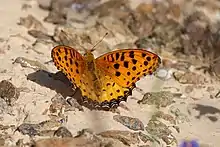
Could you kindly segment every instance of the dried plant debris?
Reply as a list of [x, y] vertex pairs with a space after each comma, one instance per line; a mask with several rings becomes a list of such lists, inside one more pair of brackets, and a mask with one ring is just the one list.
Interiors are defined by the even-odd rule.
[[64, 27], [57, 26], [54, 31], [53, 39], [58, 43], [60, 44], [64, 44], [68, 46], [74, 47], [74, 48], [83, 50], [82, 47], [87, 48], [85, 47], [89, 47], [89, 44], [90, 46], [92, 42], [91, 41], [91, 37], [85, 33], [76, 32], [73, 27], [63, 26]]
[[155, 49], [155, 52], [161, 52], [160, 50], [164, 48], [165, 44], [165, 42], [164, 44], [160, 38], [157, 38], [152, 36], [148, 36], [150, 37], [145, 37], [139, 38], [133, 43], [139, 48], [150, 48]]
[[[140, 3], [135, 10], [131, 9], [127, 0], [120, 1], [114, 0], [110, 0], [100, 4], [99, 0], [95, 1], [64, 1], [54, 0], [46, 4], [46, 9], [50, 11], [50, 15], [44, 20], [57, 24], [62, 24], [66, 23], [70, 24], [74, 23], [70, 20], [68, 22], [67, 13], [70, 12], [76, 14], [74, 10], [79, 11], [83, 10], [87, 11], [91, 10], [90, 15], [86, 17], [82, 16], [84, 18], [88, 19], [94, 16], [98, 16], [98, 20], [94, 22], [95, 26], [90, 26], [90, 34], [101, 36], [103, 36], [98, 34], [103, 34], [101, 27], [105, 27], [105, 33], [107, 31], [118, 37], [120, 36], [117, 34], [123, 34], [123, 36], [130, 36], [134, 35], [138, 36], [140, 40], [144, 39], [147, 43], [137, 43], [140, 45], [147, 47], [152, 46], [170, 51], [180, 52], [190, 57], [196, 55], [201, 58], [205, 57], [205, 62], [217, 58], [220, 52], [217, 50], [219, 46], [218, 35], [219, 25], [210, 20], [207, 13], [200, 9], [193, 10], [186, 13], [184, 9], [189, 9], [188, 6], [192, 2], [186, 2], [189, 4], [178, 4], [172, 0], [158, 1], [151, 4], [149, 3]], [[121, 30], [111, 31], [119, 27], [108, 22], [117, 22], [117, 21], [121, 22], [122, 29]], [[122, 30], [130, 32], [129, 34], [119, 33], [117, 32], [122, 32]], [[118, 42], [112, 45], [114, 46], [121, 42]], [[89, 23], [83, 20], [83, 23]], [[64, 9], [68, 8], [68, 12]], [[131, 42], [135, 40], [131, 38]], [[208, 52], [207, 48], [211, 48]], [[84, 24], [80, 26], [86, 25]]]
[[132, 42], [133, 43], [126, 42], [121, 43], [117, 44], [113, 47], [112, 48], [113, 50], [116, 49], [131, 48], [137, 48], [137, 46]]
[[107, 37], [105, 38], [109, 37], [107, 38], [117, 37], [118, 40], [115, 41], [117, 41], [114, 45], [125, 42], [132, 42], [138, 38], [131, 32], [129, 28], [124, 25], [123, 21], [115, 19], [115, 18], [111, 16], [108, 16], [100, 18], [97, 20], [97, 24], [95, 25], [95, 29], [91, 32], [94, 32], [94, 34], [98, 34], [93, 31], [99, 32], [101, 37], [102, 35], [101, 34], [105, 34], [107, 30], [109, 32]]
[[135, 133], [127, 131], [111, 130], [103, 132], [102, 132], [97, 135], [99, 135], [105, 138], [111, 138], [116, 139], [123, 143], [124, 145], [129, 146], [132, 144], [136, 144], [140, 142], [139, 138], [137, 137], [139, 136], [138, 133]]
[[179, 97], [183, 94], [177, 93], [172, 93], [169, 91], [161, 91], [159, 92], [148, 92], [144, 95], [143, 99], [138, 101], [139, 104], [145, 104], [152, 105], [156, 105], [157, 108], [164, 107], [166, 107], [170, 105], [176, 101], [172, 100], [176, 97]]
[[52, 40], [52, 36], [48, 35], [48, 34], [43, 32], [40, 30], [30, 30], [29, 29], [28, 34], [34, 37], [35, 38], [42, 40]]
[[186, 72], [189, 71], [189, 67], [190, 68], [192, 64], [190, 62], [186, 61], [178, 61], [172, 65], [172, 68], [176, 68], [174, 69], [178, 70]]
[[63, 14], [58, 11], [50, 11], [50, 12], [47, 17], [45, 17], [44, 21], [49, 23], [58, 24], [66, 24], [66, 14]]
[[[99, 39], [107, 32], [109, 32], [107, 29], [102, 26], [99, 28], [94, 27], [90, 29], [88, 33], [85, 30], [84, 32], [76, 31], [77, 30], [72, 27], [66, 26], [58, 27], [60, 26], [56, 27], [54, 32], [53, 39], [59, 44], [64, 44], [73, 47], [79, 51], [79, 52], [84, 53], [85, 50], [90, 48], [93, 47], [94, 43], [95, 45]], [[97, 50], [100, 54], [101, 53], [109, 51], [109, 47], [106, 41], [104, 39], [103, 41], [99, 43], [99, 44], [96, 48], [96, 52]], [[105, 38], [106, 40], [109, 35], [108, 35]], [[124, 38], [123, 35], [122, 37]], [[98, 29], [100, 30], [97, 30]]]
[[173, 73], [174, 78], [179, 82], [182, 84], [204, 84], [208, 82], [206, 78], [202, 75], [198, 74], [197, 73], [188, 71], [189, 72], [183, 72], [177, 71]]
[[167, 125], [158, 120], [150, 120], [145, 128], [149, 134], [156, 136], [161, 139], [168, 145], [173, 145], [173, 144], [177, 145], [177, 141], [175, 137], [172, 134], [172, 132]]
[[105, 2], [102, 4], [96, 7], [90, 12], [92, 16], [93, 15], [98, 15], [99, 17], [112, 16], [118, 19], [128, 16], [129, 12], [130, 10], [131, 12], [131, 9], [129, 5], [129, 1], [127, 0], [121, 0], [119, 1], [115, 0], [110, 0], [106, 2]]
[[20, 63], [22, 67], [26, 67], [31, 68], [35, 70], [41, 70], [48, 71], [47, 67], [45, 66], [41, 63], [39, 61], [33, 60], [28, 59], [24, 57], [17, 57], [13, 63], [13, 64], [16, 63]]
[[128, 117], [128, 116], [115, 115], [114, 117], [113, 115], [113, 119], [118, 122], [119, 122], [130, 129], [137, 131], [138, 130], [144, 130], [144, 126], [142, 122], [137, 118]]
[[24, 26], [29, 30], [35, 30], [40, 31], [46, 33], [47, 33], [47, 29], [43, 26], [43, 24], [33, 16], [29, 14], [27, 17], [21, 17], [20, 19], [20, 23], [19, 21], [18, 25], [22, 25]]
[[48, 16], [44, 18], [44, 21], [47, 22], [55, 24], [64, 24], [66, 23], [67, 15], [66, 17], [67, 13], [66, 8], [70, 8], [73, 3], [73, 1], [69, 0], [62, 1], [60, 0], [51, 0], [49, 6], [48, 10], [49, 9], [50, 10]]
[[137, 7], [135, 11], [131, 12], [130, 11], [130, 16], [126, 18], [124, 18], [125, 24], [127, 24], [133, 33], [139, 37], [145, 37], [153, 35], [164, 40], [164, 42], [170, 42], [175, 39], [175, 37], [179, 36], [181, 28], [181, 26], [178, 22], [178, 20], [172, 19], [175, 17], [172, 12], [175, 12], [171, 10], [178, 10], [180, 7], [176, 4], [169, 3], [168, 1], [159, 1], [152, 4], [148, 3], [140, 3]]
[[[53, 39], [51, 39], [49, 35], [48, 37], [46, 34], [46, 36], [42, 38], [38, 36], [36, 36], [40, 38], [37, 38], [35, 42], [33, 44], [32, 42], [33, 50], [39, 54], [44, 54], [44, 52], [42, 51], [38, 51], [38, 50], [46, 47], [48, 49], [54, 48], [53, 47], [58, 45], [58, 43], [54, 42]], [[50, 40], [48, 40], [49, 38], [50, 38]]]
[[11, 106], [14, 105], [14, 104], [19, 97], [20, 95], [20, 91], [10, 82], [6, 80], [2, 80], [0, 83], [0, 97], [5, 100], [7, 104]]
[[[184, 11], [189, 9], [190, 2], [184, 3], [180, 8], [180, 4], [175, 3], [171, 0], [172, 1], [163, 1], [159, 1], [152, 4], [146, 3], [142, 3], [137, 7], [135, 11], [131, 11], [129, 17], [126, 16], [122, 21], [129, 26], [132, 32], [140, 38], [146, 38], [153, 41], [158, 42], [158, 46], [165, 46], [166, 50], [171, 49], [177, 52], [181, 52], [188, 56], [195, 55], [199, 57], [199, 59], [204, 59], [204, 62], [209, 63], [210, 60], [214, 60], [218, 57], [220, 52], [217, 50], [220, 44], [217, 38], [219, 38], [219, 27], [218, 23], [220, 22], [211, 21], [210, 16], [208, 16], [212, 13], [207, 12], [202, 9], [197, 9], [187, 13]], [[185, 13], [185, 16], [181, 15]]]

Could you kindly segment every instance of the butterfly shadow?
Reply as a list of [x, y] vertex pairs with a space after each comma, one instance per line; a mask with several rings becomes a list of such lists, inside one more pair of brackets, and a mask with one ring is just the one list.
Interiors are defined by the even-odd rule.
[[46, 87], [52, 90], [55, 90], [56, 92], [61, 94], [64, 98], [69, 97], [74, 97], [79, 103], [81, 98], [81, 93], [79, 93], [77, 89], [75, 91], [72, 86], [72, 85], [62, 72], [52, 73], [43, 70], [39, 70], [33, 73], [28, 74], [27, 79], [40, 85], [44, 87]]
[[78, 88], [74, 89], [73, 88], [72, 84], [61, 71], [59, 71], [56, 73], [51, 73], [47, 71], [43, 70], [38, 70], [37, 72], [31, 73], [27, 75], [27, 79], [40, 85], [44, 87], [51, 88], [49, 89], [54, 90], [58, 93], [59, 93], [65, 98], [69, 97], [68, 100], [69, 100], [72, 98], [76, 99], [79, 104], [86, 107], [91, 110], [95, 109], [89, 102], [87, 103], [84, 102], [82, 98], [81, 92]]

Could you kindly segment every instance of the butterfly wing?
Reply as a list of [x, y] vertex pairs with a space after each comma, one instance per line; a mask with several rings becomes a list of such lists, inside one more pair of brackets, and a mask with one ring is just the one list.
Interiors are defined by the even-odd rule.
[[84, 72], [84, 68], [83, 68], [85, 64], [83, 57], [79, 52], [72, 48], [67, 46], [60, 45], [53, 48], [51, 54], [53, 61], [54, 62], [56, 67], [63, 72], [72, 83], [77, 87], [81, 87], [81, 81], [82, 77], [81, 77]]
[[[113, 77], [107, 76], [105, 72], [102, 72], [98, 67], [97, 71], [98, 81], [99, 79], [98, 83], [100, 83], [101, 87], [100, 95], [97, 96], [96, 100], [97, 100], [99, 105], [95, 105], [99, 107], [100, 107], [105, 110], [108, 110], [113, 107], [116, 108], [121, 101], [126, 101], [128, 96], [132, 94], [132, 88], [129, 88], [123, 87], [116, 83], [112, 78]], [[94, 101], [94, 98], [93, 99]]]
[[159, 56], [153, 53], [143, 49], [120, 49], [122, 50], [118, 50], [110, 52], [101, 56], [96, 59], [96, 63], [97, 67], [110, 77], [111, 77], [114, 82], [123, 87], [130, 87], [134, 86], [137, 81], [143, 76], [150, 74], [151, 74], [158, 68], [160, 63], [161, 63], [161, 60]]
[[[96, 107], [101, 107], [106, 109], [107, 110], [112, 107], [118, 104], [118, 99], [117, 100], [115, 99], [119, 97], [114, 94], [113, 90], [114, 91], [121, 89], [117, 93], [122, 96], [119, 99], [123, 100], [125, 99], [124, 94], [125, 93], [126, 95], [129, 91], [128, 89], [124, 89], [113, 82], [108, 76], [104, 76], [104, 73], [99, 72], [97, 81], [94, 81], [92, 75], [88, 70], [85, 65], [86, 65], [86, 62], [81, 54], [74, 49], [70, 47], [66, 46], [57, 46], [52, 49], [52, 51], [51, 56], [57, 68], [63, 72], [71, 82], [73, 84], [81, 90], [83, 101], [84, 103], [88, 102], [88, 104], [93, 106]], [[101, 86], [101, 91], [97, 91], [96, 87], [93, 85], [97, 85]], [[114, 86], [111, 88], [110, 84]], [[98, 95], [96, 94], [99, 93]]]

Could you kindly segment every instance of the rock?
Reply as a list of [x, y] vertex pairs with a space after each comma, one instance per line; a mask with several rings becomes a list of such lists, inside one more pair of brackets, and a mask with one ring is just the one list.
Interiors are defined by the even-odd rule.
[[113, 119], [118, 122], [119, 122], [130, 129], [137, 131], [138, 130], [144, 130], [144, 126], [142, 122], [137, 118], [134, 118], [126, 116], [115, 115], [114, 117], [113, 115]]
[[2, 80], [0, 83], [0, 98], [3, 98], [6, 102], [7, 104], [11, 106], [14, 105], [15, 101], [19, 98], [20, 94], [20, 91], [10, 82], [6, 80]]

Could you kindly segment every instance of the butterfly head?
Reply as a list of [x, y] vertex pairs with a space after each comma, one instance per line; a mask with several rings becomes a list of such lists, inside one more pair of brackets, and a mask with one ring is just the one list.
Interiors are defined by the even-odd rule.
[[94, 60], [95, 60], [94, 55], [92, 53], [95, 49], [95, 48], [104, 38], [104, 37], [108, 35], [108, 33], [106, 33], [101, 40], [96, 43], [92, 48], [93, 49], [87, 50], [85, 50], [85, 54], [84, 55], [88, 62], [90, 62]]
[[86, 50], [85, 54], [84, 55], [88, 62], [89, 61], [93, 61], [95, 59], [93, 53], [91, 53], [95, 50], [92, 49], [90, 50]]

